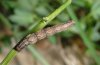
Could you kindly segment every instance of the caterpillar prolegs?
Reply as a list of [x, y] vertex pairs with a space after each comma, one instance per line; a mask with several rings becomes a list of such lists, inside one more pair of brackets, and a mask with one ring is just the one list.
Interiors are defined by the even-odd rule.
[[31, 43], [33, 44], [40, 40], [52, 35], [53, 35], [59, 32], [63, 31], [67, 29], [74, 24], [74, 22], [70, 20], [71, 21], [69, 21], [66, 23], [57, 25], [50, 27], [46, 28], [35, 33], [29, 34], [29, 35], [25, 37], [19, 42], [18, 43], [14, 48], [15, 50], [19, 52], [20, 51], [24, 48]]

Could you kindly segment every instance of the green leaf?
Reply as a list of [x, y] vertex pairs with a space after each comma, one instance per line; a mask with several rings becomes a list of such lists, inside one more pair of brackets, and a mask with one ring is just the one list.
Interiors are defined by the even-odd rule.
[[28, 10], [32, 10], [33, 8], [33, 7], [29, 1], [30, 0], [18, 0], [17, 4], [18, 3], [17, 7], [18, 6], [20, 8], [27, 9]]
[[63, 22], [67, 22], [68, 19], [69, 21], [69, 16], [65, 13], [62, 13], [56, 17]]
[[[72, 30], [73, 33], [77, 33], [78, 34], [79, 33], [79, 29], [77, 29], [77, 23], [76, 25], [69, 28], [71, 32]], [[82, 29], [83, 30], [85, 31], [86, 27], [85, 23], [83, 22], [79, 22]]]
[[74, 3], [77, 5], [81, 6], [85, 6], [85, 0], [73, 0], [73, 4]]
[[45, 16], [49, 14], [48, 10], [44, 7], [46, 6], [40, 6], [35, 9], [36, 13], [38, 13], [40, 15]]
[[34, 17], [32, 13], [30, 12], [25, 11], [17, 9], [15, 9], [15, 14], [10, 16], [10, 18], [9, 16], [10, 20], [20, 25], [21, 25], [25, 26], [30, 24], [33, 23], [34, 19]]
[[93, 5], [91, 9], [92, 14], [95, 19], [99, 19], [100, 17], [100, 0], [96, 0]]
[[99, 41], [100, 39], [100, 34], [99, 30], [100, 26], [100, 22], [98, 22], [95, 27], [94, 27], [92, 32], [90, 33], [92, 33], [91, 36], [92, 40], [95, 41]]
[[57, 42], [56, 37], [57, 36], [51, 36], [47, 38], [49, 39], [49, 40], [52, 44], [56, 44], [56, 40]]

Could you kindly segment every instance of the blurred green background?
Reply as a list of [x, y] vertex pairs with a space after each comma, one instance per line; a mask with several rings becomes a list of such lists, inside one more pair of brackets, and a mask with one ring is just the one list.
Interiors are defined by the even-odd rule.
[[[35, 45], [34, 48], [30, 49], [33, 50], [29, 52], [27, 49], [18, 54], [18, 56], [13, 60], [11, 65], [15, 64], [13, 65], [28, 65], [30, 62], [30, 65], [74, 65], [95, 65], [100, 64], [100, 23], [100, 0], [72, 0], [72, 4], [68, 7], [52, 21], [45, 27], [47, 27], [62, 23], [64, 23], [71, 19], [75, 21], [76, 23], [74, 26], [63, 32], [62, 32], [50, 37], [47, 39], [42, 40]], [[25, 34], [29, 30], [37, 24], [42, 18], [47, 16], [60, 6], [62, 5], [65, 0], [0, 0], [0, 62], [1, 62], [8, 52], [16, 43], [15, 44], [12, 42], [18, 42]], [[30, 54], [33, 53], [32, 55]], [[34, 57], [29, 57], [32, 56]]]

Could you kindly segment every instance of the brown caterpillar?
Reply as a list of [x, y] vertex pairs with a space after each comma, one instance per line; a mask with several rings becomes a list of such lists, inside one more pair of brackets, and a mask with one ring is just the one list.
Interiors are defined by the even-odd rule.
[[46, 28], [35, 33], [30, 34], [21, 40], [14, 48], [15, 50], [19, 52], [20, 51], [24, 48], [31, 43], [33, 43], [33, 44], [40, 40], [52, 35], [53, 35], [57, 33], [65, 30], [69, 28], [67, 27], [69, 27], [75, 23], [72, 21], [68, 21], [67, 23], [53, 26], [51, 27]]

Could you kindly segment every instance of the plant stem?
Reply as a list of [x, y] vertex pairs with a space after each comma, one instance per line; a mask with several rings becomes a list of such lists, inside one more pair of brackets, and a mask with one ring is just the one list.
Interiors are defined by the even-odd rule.
[[68, 28], [74, 24], [74, 22], [70, 20], [69, 19], [68, 23], [64, 23], [64, 24], [57, 25], [43, 29], [40, 31], [30, 34], [26, 36], [20, 41], [19, 42], [14, 48], [15, 50], [19, 52], [31, 43], [34, 44], [40, 40], [44, 39], [45, 38], [53, 35], [60, 32], [64, 31]]
[[[52, 20], [60, 13], [69, 5], [71, 4], [71, 0], [69, 0], [67, 1], [57, 9], [50, 15], [48, 17], [44, 17], [35, 27], [28, 31], [31, 32], [29, 33], [35, 32], [42, 29], [44, 27]], [[12, 59], [14, 58], [17, 53], [17, 51], [16, 51], [13, 49], [12, 49], [1, 63], [1, 65], [7, 65], [11, 60]]]
[[10, 62], [8, 61], [11, 61], [13, 57], [15, 57], [17, 53], [16, 50], [12, 49], [5, 58], [0, 64], [1, 65], [6, 65]]
[[64, 4], [54, 11], [53, 13], [46, 17], [42, 17], [44, 18], [39, 22], [36, 24], [38, 25], [35, 25], [30, 31], [29, 29], [29, 33], [32, 32], [30, 33], [35, 32], [42, 29], [43, 28], [52, 20], [64, 10], [67, 6], [71, 4], [71, 0], [67, 0]]

